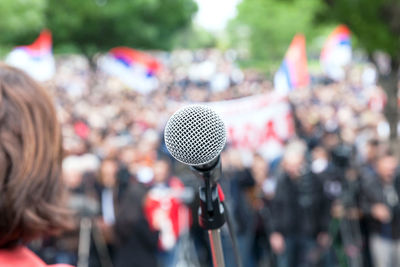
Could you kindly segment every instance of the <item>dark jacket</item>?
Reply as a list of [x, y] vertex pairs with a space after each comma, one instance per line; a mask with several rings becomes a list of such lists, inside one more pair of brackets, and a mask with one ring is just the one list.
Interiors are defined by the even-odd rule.
[[254, 230], [256, 221], [256, 212], [251, 205], [248, 193], [251, 188], [255, 186], [255, 182], [253, 177], [249, 169], [244, 169], [242, 170], [237, 170], [232, 173], [231, 190], [231, 194], [233, 201], [233, 212], [235, 221], [237, 224], [237, 230], [238, 234], [242, 234], [250, 232]]
[[143, 210], [143, 203], [145, 195], [147, 191], [143, 185], [139, 184], [134, 184], [126, 191], [116, 218], [115, 231], [117, 242], [115, 260], [115, 267], [153, 267], [157, 266], [157, 258], [158, 232], [152, 231], [145, 217]]
[[[400, 239], [400, 178], [397, 174], [392, 184], [390, 185], [384, 185], [379, 178], [364, 180], [362, 184], [361, 207], [368, 220], [368, 228], [370, 232], [379, 234], [385, 237], [396, 239]], [[378, 203], [385, 204], [390, 210], [392, 218], [390, 222], [386, 224], [382, 223], [371, 216], [371, 210], [373, 205]]]
[[346, 183], [345, 178], [345, 169], [338, 166], [330, 162], [329, 162], [325, 170], [315, 175], [320, 179], [323, 189], [326, 198], [329, 200], [330, 204], [339, 198], [342, 194]]
[[274, 199], [272, 200], [271, 207], [272, 212], [271, 217], [271, 226], [273, 232], [277, 231], [286, 236], [300, 235], [314, 238], [318, 233], [327, 231], [329, 220], [329, 204], [323, 192], [321, 181], [311, 172], [307, 171], [306, 173], [294, 180], [290, 178], [288, 174], [282, 173], [279, 178]]

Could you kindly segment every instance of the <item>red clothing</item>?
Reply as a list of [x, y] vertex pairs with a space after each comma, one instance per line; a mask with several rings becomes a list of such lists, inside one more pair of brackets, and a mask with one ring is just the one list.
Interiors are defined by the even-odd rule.
[[44, 267], [48, 266], [57, 267], [72, 267], [72, 266], [65, 264], [48, 265], [43, 262], [40, 258], [27, 248], [22, 246], [20, 246], [13, 249], [0, 249], [0, 266], [3, 267]]

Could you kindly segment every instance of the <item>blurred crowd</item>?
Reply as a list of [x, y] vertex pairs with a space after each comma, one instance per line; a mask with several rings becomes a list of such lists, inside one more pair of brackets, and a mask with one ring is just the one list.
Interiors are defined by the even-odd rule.
[[[144, 96], [124, 86], [118, 79], [109, 76], [95, 68], [95, 64], [79, 56], [66, 56], [57, 58], [57, 74], [46, 86], [54, 96], [63, 130], [65, 157], [63, 161], [63, 179], [70, 192], [67, 201], [75, 216], [75, 228], [57, 238], [45, 238], [32, 243], [31, 247], [48, 263], [68, 263], [80, 266], [212, 266], [207, 234], [198, 224], [197, 218], [199, 181], [188, 168], [172, 159], [164, 145], [163, 134], [165, 123], [180, 103], [221, 101], [274, 91], [272, 83], [258, 72], [250, 70], [242, 71], [236, 65], [235, 51], [198, 50], [157, 54], [164, 64], [159, 76], [159, 88]], [[223, 174], [219, 181], [224, 191], [240, 253], [244, 266], [277, 266], [281, 267], [310, 266], [400, 266], [400, 178], [398, 174], [398, 160], [387, 141], [389, 130], [383, 112], [384, 92], [358, 69], [349, 70], [349, 78], [342, 82], [334, 82], [322, 77], [315, 78], [310, 88], [293, 91], [288, 97], [292, 109], [296, 134], [284, 144], [285, 148], [282, 156], [270, 162], [255, 151], [250, 155], [228, 144], [221, 155]], [[225, 225], [222, 230], [222, 237], [226, 266], [236, 266], [231, 240]]]

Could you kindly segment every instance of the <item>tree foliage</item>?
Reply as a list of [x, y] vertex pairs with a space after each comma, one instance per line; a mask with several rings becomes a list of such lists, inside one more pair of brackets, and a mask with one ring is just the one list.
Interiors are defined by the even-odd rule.
[[52, 31], [55, 46], [74, 46], [86, 54], [91, 54], [96, 51], [108, 49], [114, 46], [122, 45], [150, 49], [170, 49], [176, 33], [190, 24], [192, 16], [197, 10], [197, 6], [193, 0], [0, 0], [0, 29], [2, 33], [0, 40], [3, 44], [8, 43], [32, 42], [33, 36], [37, 35], [44, 26]]
[[193, 24], [177, 34], [174, 42], [174, 47], [180, 49], [178, 48], [185, 49], [193, 49], [208, 48], [215, 47], [217, 43], [217, 39], [214, 35], [203, 28]]
[[13, 43], [19, 43], [28, 40], [32, 40], [45, 25], [45, 18], [46, 0], [2, 0], [0, 3], [0, 42], [8, 44]]
[[[296, 33], [300, 32], [304, 33], [307, 37], [313, 37], [319, 32], [319, 28], [315, 27], [313, 20], [314, 15], [320, 8], [321, 3], [320, 0], [298, 0], [294, 1], [286, 0], [243, 0], [238, 7], [238, 16], [229, 24], [229, 30], [234, 44], [240, 43], [240, 36], [244, 34], [244, 38], [249, 40], [249, 45], [251, 56], [254, 59], [265, 61], [280, 61], [289, 45], [291, 40]], [[247, 29], [248, 33], [243, 33]]]
[[55, 34], [55, 41], [62, 43], [74, 43], [79, 45], [84, 52], [93, 48], [100, 49], [106, 49], [114, 46], [123, 45], [136, 47], [153, 49], [157, 48], [166, 49], [170, 49], [172, 42], [172, 38], [177, 31], [188, 25], [192, 16], [198, 8], [192, 0], [89, 0], [85, 1], [73, 0], [59, 0], [57, 1], [50, 1], [47, 10], [47, 23], [49, 27]]

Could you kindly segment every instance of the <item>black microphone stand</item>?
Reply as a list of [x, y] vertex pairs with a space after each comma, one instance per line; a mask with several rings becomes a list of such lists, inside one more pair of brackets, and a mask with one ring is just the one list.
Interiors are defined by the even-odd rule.
[[225, 267], [223, 250], [221, 240], [221, 229], [225, 222], [225, 213], [223, 205], [222, 205], [218, 191], [218, 186], [217, 182], [221, 176], [221, 170], [220, 157], [218, 156], [216, 160], [214, 160], [210, 163], [198, 167], [192, 166], [191, 168], [196, 176], [204, 180], [204, 186], [201, 186], [199, 190], [200, 203], [199, 212], [199, 223], [201, 227], [208, 230], [209, 239], [213, 264], [214, 267]]

